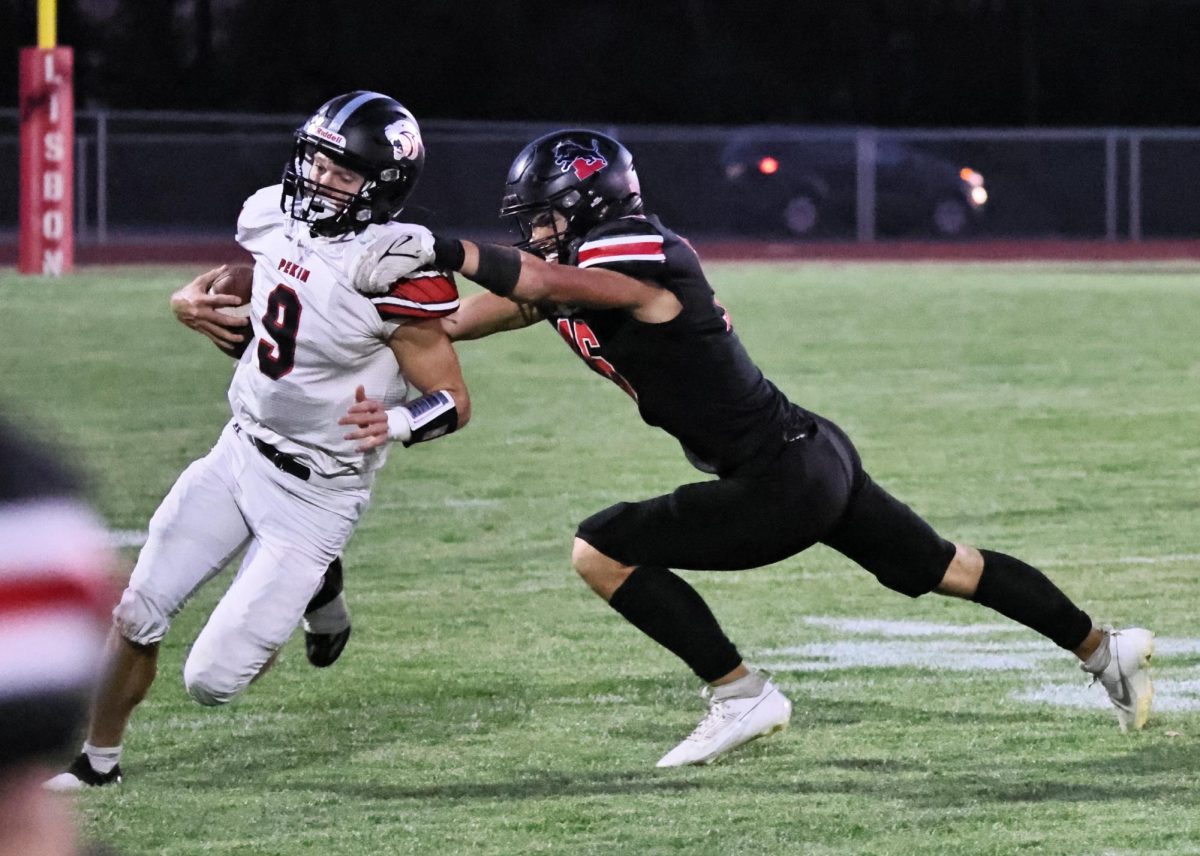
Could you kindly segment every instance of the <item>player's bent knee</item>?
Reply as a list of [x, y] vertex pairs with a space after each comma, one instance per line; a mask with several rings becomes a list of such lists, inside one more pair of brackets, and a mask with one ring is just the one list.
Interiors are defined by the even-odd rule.
[[184, 683], [189, 696], [198, 703], [204, 706], [218, 706], [228, 703], [245, 689], [247, 682], [239, 679], [233, 672], [213, 662], [201, 662], [199, 657], [190, 656], [184, 666]]
[[603, 554], [583, 539], [576, 537], [572, 549], [572, 566], [581, 577], [588, 580], [606, 575], [616, 562]]
[[163, 639], [170, 625], [170, 617], [155, 599], [132, 589], [126, 589], [113, 613], [114, 626], [121, 637], [136, 646], [144, 647], [156, 645]]
[[194, 701], [203, 706], [212, 707], [219, 706], [227, 703], [238, 695], [239, 691], [223, 684], [219, 681], [212, 681], [203, 676], [185, 677], [185, 684], [188, 694]]
[[940, 594], [968, 599], [974, 595], [978, 587], [984, 564], [983, 557], [977, 549], [968, 545], [956, 544], [955, 554], [947, 567], [944, 575], [936, 590]]
[[912, 598], [917, 598], [937, 590], [956, 554], [956, 544], [939, 539], [922, 550], [913, 550], [901, 556], [889, 556], [883, 560], [872, 563], [868, 568], [882, 585], [891, 590]]
[[594, 591], [607, 599], [627, 578], [633, 569], [607, 556], [582, 539], [576, 537], [572, 552], [572, 563], [575, 570]]

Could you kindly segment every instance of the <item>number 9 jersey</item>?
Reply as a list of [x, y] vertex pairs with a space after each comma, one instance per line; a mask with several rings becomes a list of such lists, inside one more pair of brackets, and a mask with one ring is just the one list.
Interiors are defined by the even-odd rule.
[[298, 459], [322, 476], [365, 475], [381, 467], [385, 459], [387, 446], [364, 453], [357, 451], [355, 442], [342, 439], [346, 429], [337, 423], [354, 401], [355, 387], [363, 385], [367, 395], [390, 408], [421, 392], [409, 389], [387, 342], [399, 325], [413, 319], [442, 317], [460, 305], [452, 277], [434, 269], [422, 270], [396, 282], [389, 293], [367, 297], [356, 292], [348, 273], [356, 257], [390, 225], [370, 225], [362, 232], [334, 237], [313, 237], [306, 225], [292, 219], [279, 210], [280, 186], [263, 188], [246, 201], [238, 221], [237, 241], [255, 257], [250, 317], [254, 336], [238, 363], [228, 396], [234, 420], [242, 431]]

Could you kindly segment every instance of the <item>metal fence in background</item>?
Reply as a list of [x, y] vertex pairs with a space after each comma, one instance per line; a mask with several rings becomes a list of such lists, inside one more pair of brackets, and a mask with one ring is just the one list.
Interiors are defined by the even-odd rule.
[[[950, 241], [968, 238], [1064, 238], [1122, 240], [1191, 237], [1200, 223], [1200, 195], [1190, 191], [1190, 176], [1200, 174], [1200, 129], [887, 130], [868, 128], [603, 126], [633, 150], [648, 207], [681, 233], [710, 236], [871, 241], [901, 238]], [[277, 182], [290, 152], [291, 134], [304, 116], [84, 110], [76, 115], [75, 189], [78, 242], [104, 244], [129, 236], [230, 236], [241, 202], [256, 188]], [[502, 228], [496, 216], [508, 165], [524, 143], [553, 125], [434, 121], [421, 123], [428, 151], [425, 170], [406, 212], [411, 219], [437, 227], [493, 234]], [[0, 186], [0, 231], [16, 232], [19, 166], [17, 110], [0, 110]]]

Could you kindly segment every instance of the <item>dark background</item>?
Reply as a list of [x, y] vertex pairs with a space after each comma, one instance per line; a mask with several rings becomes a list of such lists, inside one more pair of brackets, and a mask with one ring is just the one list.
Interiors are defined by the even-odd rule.
[[[1200, 105], [1200, 0], [617, 0], [598, 2], [532, 0], [380, 2], [320, 2], [301, 0], [59, 0], [59, 42], [76, 48], [78, 107], [223, 110], [304, 113], [337, 92], [359, 88], [379, 89], [398, 98], [423, 119], [507, 119], [585, 122], [697, 124], [785, 123], [858, 124], [892, 127], [1102, 125], [1195, 126]], [[0, 39], [10, 60], [0, 63], [0, 106], [16, 106], [16, 50], [36, 42], [35, 0], [0, 0]]]

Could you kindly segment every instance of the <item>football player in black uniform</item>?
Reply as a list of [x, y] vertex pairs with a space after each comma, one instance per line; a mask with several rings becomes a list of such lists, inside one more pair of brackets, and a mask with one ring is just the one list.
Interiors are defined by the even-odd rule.
[[406, 272], [401, 256], [459, 271], [491, 292], [470, 298], [445, 321], [453, 339], [472, 339], [546, 319], [590, 368], [620, 386], [634, 401], [644, 422], [671, 433], [695, 467], [718, 477], [682, 486], [660, 497], [612, 505], [581, 522], [574, 541], [573, 565], [589, 586], [632, 624], [680, 657], [709, 686], [710, 710], [694, 732], [659, 761], [659, 766], [706, 763], [740, 744], [786, 726], [792, 706], [770, 679], [748, 668], [698, 593], [669, 569], [732, 570], [767, 566], [821, 542], [848, 556], [890, 588], [914, 598], [932, 591], [975, 601], [1031, 628], [1076, 655], [1107, 689], [1122, 729], [1143, 727], [1153, 694], [1148, 671], [1154, 635], [1145, 629], [1103, 631], [1039, 570], [1011, 556], [945, 540], [927, 522], [884, 490], [865, 472], [854, 445], [834, 422], [793, 403], [763, 375], [747, 354], [689, 244], [644, 210], [630, 151], [608, 136], [591, 130], [561, 130], [532, 141], [510, 167], [501, 215], [516, 218], [526, 238], [518, 249], [444, 238], [416, 229], [406, 246], [379, 247], [379, 286]]

